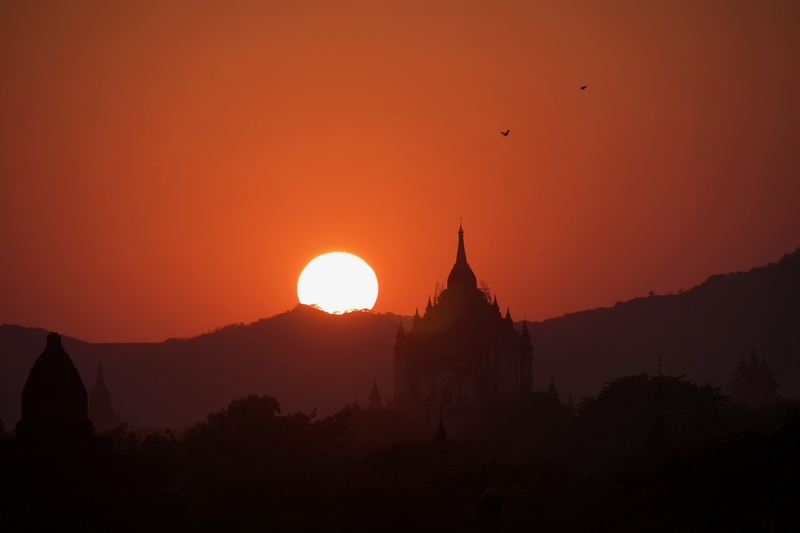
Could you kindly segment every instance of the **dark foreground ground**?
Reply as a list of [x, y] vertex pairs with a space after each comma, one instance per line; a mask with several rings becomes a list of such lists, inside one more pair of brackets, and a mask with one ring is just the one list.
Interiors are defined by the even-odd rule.
[[[553, 394], [536, 393], [524, 399], [490, 405], [481, 417], [450, 431], [445, 455], [436, 456], [435, 431], [391, 410], [360, 410], [349, 406], [325, 420], [304, 413], [282, 414], [275, 398], [251, 396], [237, 400], [178, 437], [169, 432], [141, 437], [123, 427], [99, 440], [92, 449], [23, 450], [10, 439], [3, 441], [0, 522], [7, 531], [488, 531], [495, 517], [502, 519], [502, 531], [788, 531], [798, 525], [797, 504], [800, 491], [800, 422], [797, 409], [783, 405], [755, 411], [730, 406], [714, 387], [698, 387], [679, 378], [663, 377], [663, 417], [656, 416], [655, 378], [632, 376], [610, 383], [597, 398], [584, 400], [574, 412]], [[502, 510], [479, 505], [482, 496], [490, 486], [502, 504]], [[669, 432], [659, 431], [659, 420]]]

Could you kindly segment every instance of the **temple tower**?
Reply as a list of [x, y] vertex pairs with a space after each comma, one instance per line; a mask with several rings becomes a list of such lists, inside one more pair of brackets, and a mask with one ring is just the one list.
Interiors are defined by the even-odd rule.
[[439, 405], [443, 405], [445, 422], [455, 427], [463, 420], [477, 412], [481, 404], [494, 399], [515, 397], [532, 393], [532, 345], [527, 323], [523, 323], [522, 331], [517, 333], [509, 309], [503, 318], [496, 296], [492, 297], [487, 286], [478, 287], [477, 279], [467, 260], [464, 230], [459, 226], [456, 259], [448, 276], [446, 288], [435, 291], [433, 299], [429, 300], [423, 316], [415, 313], [410, 331], [406, 332], [402, 326], [398, 328], [394, 350], [395, 384], [393, 408], [403, 410], [427, 421], [433, 426], [438, 418]]
[[370, 409], [380, 409], [383, 407], [382, 403], [382, 399], [377, 386], [376, 381], [374, 381], [372, 390], [369, 396], [369, 400], [368, 407]]

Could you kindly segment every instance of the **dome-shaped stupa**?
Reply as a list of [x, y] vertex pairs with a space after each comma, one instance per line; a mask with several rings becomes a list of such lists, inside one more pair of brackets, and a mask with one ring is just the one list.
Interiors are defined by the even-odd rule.
[[56, 333], [49, 333], [44, 351], [34, 363], [23, 389], [21, 397], [21, 419], [16, 426], [16, 436], [25, 439], [65, 439], [88, 438], [93, 436], [94, 428], [87, 415], [88, 397], [80, 376], [61, 343], [61, 336]]

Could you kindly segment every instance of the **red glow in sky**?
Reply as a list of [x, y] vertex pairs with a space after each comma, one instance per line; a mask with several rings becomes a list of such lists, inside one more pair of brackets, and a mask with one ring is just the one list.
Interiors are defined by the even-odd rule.
[[248, 322], [295, 307], [297, 275], [314, 256], [340, 249], [361, 256], [375, 269], [381, 287], [374, 311], [412, 314], [445, 278], [454, 261], [459, 217], [463, 217], [469, 263], [516, 318], [542, 319], [655, 292], [689, 288], [713, 274], [764, 265], [800, 245], [800, 2], [527, 2], [405, 2], [104, 2], [4, 3], [0, 8], [0, 322], [43, 327], [93, 341], [146, 341], [193, 335], [231, 322]]

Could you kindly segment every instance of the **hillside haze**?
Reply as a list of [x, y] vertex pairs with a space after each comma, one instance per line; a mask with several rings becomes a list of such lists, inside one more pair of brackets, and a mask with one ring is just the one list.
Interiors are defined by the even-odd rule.
[[[98, 362], [102, 363], [105, 382], [111, 394], [114, 409], [123, 419], [141, 427], [181, 427], [225, 406], [233, 399], [252, 393], [273, 395], [280, 400], [284, 412], [300, 410], [330, 414], [358, 396], [363, 406], [375, 379], [386, 398], [392, 377], [391, 353], [395, 336], [401, 316], [361, 312], [333, 315], [299, 304], [295, 309], [248, 325], [232, 325], [189, 339], [171, 339], [161, 343], [89, 343], [67, 337], [62, 339], [89, 393], [95, 382]], [[0, 327], [0, 415], [9, 429], [19, 418], [19, 397], [29, 370], [45, 346], [46, 330], [7, 325]]]
[[[287, 411], [316, 409], [327, 415], [358, 396], [363, 405], [375, 379], [385, 400], [393, 393], [392, 347], [399, 322], [409, 318], [390, 314], [358, 313], [330, 315], [303, 305], [291, 311], [247, 325], [228, 326], [190, 339], [171, 339], [161, 343], [88, 343], [65, 336], [64, 345], [78, 369], [89, 393], [95, 382], [97, 363], [101, 362], [116, 413], [136, 426], [181, 427], [227, 405], [231, 400], [250, 393], [275, 395]], [[781, 386], [778, 392], [791, 399], [800, 396], [800, 250], [768, 265], [742, 273], [713, 276], [702, 284], [680, 294], [639, 298], [604, 308], [570, 314], [530, 325], [534, 351], [534, 388], [544, 390], [552, 377], [563, 398], [596, 394], [605, 382], [620, 376], [657, 371], [659, 355], [666, 374], [685, 374], [693, 381], [727, 386], [738, 360], [753, 351], [766, 358]], [[19, 397], [29, 370], [45, 346], [46, 330], [7, 325], [0, 327], [0, 416], [9, 430], [19, 418]]]
[[778, 392], [786, 398], [800, 397], [800, 250], [784, 255], [779, 262], [742, 272], [712, 276], [702, 284], [679, 294], [650, 296], [618, 303], [614, 306], [574, 313], [532, 324], [531, 331], [534, 344], [534, 358], [539, 380], [534, 386], [544, 389], [552, 376], [562, 397], [572, 392], [573, 397], [596, 394], [603, 383], [624, 375], [658, 372], [658, 358], [662, 357], [662, 369], [665, 374], [684, 374], [697, 383], [713, 382], [727, 393], [727, 386], [740, 359], [755, 350], [756, 355], [765, 357], [781, 386]]

